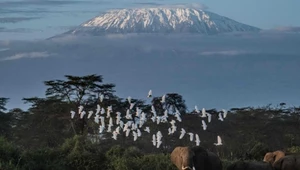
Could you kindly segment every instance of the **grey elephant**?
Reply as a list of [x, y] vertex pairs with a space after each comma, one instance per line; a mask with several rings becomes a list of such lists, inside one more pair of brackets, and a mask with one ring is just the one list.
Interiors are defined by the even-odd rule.
[[178, 169], [179, 170], [222, 170], [222, 163], [218, 156], [215, 154], [211, 152], [206, 151], [205, 149], [199, 146], [195, 147], [177, 147], [172, 151], [171, 156], [171, 161]]
[[273, 168], [271, 164], [270, 163], [262, 162], [254, 162], [238, 161], [232, 164], [227, 167], [227, 170], [273, 170]]
[[274, 170], [300, 170], [300, 154], [294, 154], [292, 155], [288, 155], [281, 158], [273, 164]]

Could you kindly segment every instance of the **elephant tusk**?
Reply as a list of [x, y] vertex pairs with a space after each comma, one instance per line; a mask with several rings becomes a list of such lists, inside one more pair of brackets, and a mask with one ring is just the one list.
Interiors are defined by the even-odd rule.
[[192, 170], [194, 169], [189, 166], [183, 167], [182, 165], [182, 170]]

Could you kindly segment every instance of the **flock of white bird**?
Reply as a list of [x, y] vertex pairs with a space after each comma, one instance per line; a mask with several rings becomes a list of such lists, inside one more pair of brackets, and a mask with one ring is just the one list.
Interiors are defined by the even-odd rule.
[[[126, 123], [122, 121], [121, 112], [116, 112], [115, 121], [111, 115], [113, 111], [112, 106], [108, 106], [106, 109], [102, 107], [98, 103], [95, 114], [93, 110], [91, 110], [86, 113], [83, 106], [78, 106], [78, 113], [81, 120], [87, 113], [87, 119], [90, 119], [94, 113], [94, 122], [99, 124], [99, 134], [103, 134], [105, 131], [111, 133], [114, 140], [118, 140], [118, 135], [124, 132], [126, 137], [129, 137], [131, 131], [133, 137], [133, 141], [135, 141], [142, 136], [142, 131], [147, 133], [151, 133], [150, 128], [142, 126], [147, 122], [147, 114], [142, 111], [138, 106], [135, 111], [133, 109], [136, 104], [131, 102], [131, 97], [126, 98], [130, 105], [126, 112], [125, 119], [127, 120]], [[178, 109], [177, 110], [175, 106], [175, 113], [171, 114], [177, 119], [173, 119], [170, 121], [168, 121], [169, 116], [169, 112], [166, 108], [162, 116], [158, 116], [154, 106], [152, 104], [151, 111], [152, 115], [151, 119], [153, 123], [158, 123], [156, 124], [165, 123], [170, 123], [171, 125], [168, 129], [168, 135], [172, 135], [177, 129], [176, 122], [182, 122], [181, 115]], [[181, 128], [179, 139], [183, 139], [186, 133], [187, 135], [188, 133], [190, 141], [195, 142], [196, 146], [199, 146], [201, 141], [199, 135], [191, 132], [187, 133], [185, 129]], [[153, 146], [160, 147], [162, 143], [163, 134], [159, 131], [158, 131], [152, 135], [152, 140]], [[212, 115], [206, 112], [205, 108], [202, 109], [202, 112], [199, 111], [197, 106], [195, 106], [195, 112], [199, 114], [200, 117], [205, 118], [207, 117], [207, 122], [210, 123]], [[222, 109], [222, 112], [218, 116], [218, 120], [222, 121], [226, 118], [227, 114], [226, 110]], [[222, 140], [220, 136], [217, 136], [217, 143], [214, 143], [215, 146], [222, 145]], [[207, 130], [207, 123], [202, 119], [202, 124], [203, 130]], [[166, 95], [163, 95], [160, 101], [162, 104], [166, 102]], [[76, 112], [72, 110], [70, 111], [71, 115], [71, 119], [75, 118]], [[152, 99], [152, 90], [150, 90], [147, 97]], [[105, 95], [100, 95], [100, 103], [102, 103]], [[105, 119], [108, 119], [108, 125], [105, 124]], [[114, 130], [111, 129], [115, 126]]]

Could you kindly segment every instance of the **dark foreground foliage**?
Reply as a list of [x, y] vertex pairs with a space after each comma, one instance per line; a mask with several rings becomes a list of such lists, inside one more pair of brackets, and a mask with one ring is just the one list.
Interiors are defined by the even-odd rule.
[[175, 170], [170, 161], [169, 154], [164, 154], [160, 153], [156, 154], [146, 154], [140, 149], [134, 146], [125, 148], [119, 145], [116, 145], [108, 149], [104, 149], [97, 144], [93, 144], [90, 142], [86, 142], [82, 136], [75, 136], [72, 138], [67, 140], [60, 146], [56, 148], [47, 148], [32, 150], [22, 150], [15, 147], [1, 136], [0, 141], [0, 169], [11, 170], [15, 169], [26, 170], [65, 170], [72, 169], [85, 170], [89, 169], [110, 170], [159, 170], [163, 169], [168, 170]]
[[[44, 98], [34, 97], [24, 98], [23, 100], [31, 105], [27, 112], [17, 108], [9, 110], [4, 106], [10, 99], [0, 96], [0, 170], [20, 169], [29, 170], [50, 170], [86, 169], [121, 170], [171, 170], [176, 168], [170, 162], [170, 154], [176, 146], [195, 146], [195, 142], [190, 142], [187, 136], [179, 140], [180, 129], [184, 127], [186, 131], [199, 134], [201, 141], [201, 146], [219, 155], [223, 162], [224, 169], [235, 160], [254, 160], [261, 161], [265, 153], [269, 151], [282, 150], [293, 153], [300, 153], [300, 107], [287, 107], [285, 103], [260, 107], [232, 108], [223, 122], [218, 120], [219, 111], [214, 108], [205, 110], [212, 115], [212, 122], [208, 124], [207, 130], [203, 131], [201, 124], [202, 118], [193, 111], [188, 111], [182, 96], [176, 93], [166, 93], [166, 104], [160, 104], [161, 96], [154, 96], [150, 105], [139, 99], [131, 99], [135, 104], [133, 111], [137, 106], [146, 113], [150, 112], [152, 103], [156, 109], [158, 115], [162, 115], [165, 107], [172, 111], [176, 108], [180, 111], [183, 122], [176, 123], [177, 131], [174, 135], [168, 135], [167, 129], [171, 125], [162, 123], [158, 125], [149, 121], [143, 126], [149, 126], [151, 130], [150, 134], [143, 132], [142, 137], [135, 141], [131, 138], [127, 138], [123, 135], [119, 135], [118, 140], [113, 140], [110, 133], [104, 133], [100, 138], [98, 130], [99, 126], [93, 120], [81, 119], [77, 115], [74, 119], [70, 120], [70, 110], [78, 111], [78, 105], [84, 105], [86, 110], [95, 110], [101, 95], [105, 96], [100, 106], [106, 109], [109, 105], [113, 107], [113, 113], [120, 112], [123, 117], [129, 107], [128, 101], [115, 95], [115, 84], [104, 84], [102, 76], [90, 75], [81, 77], [67, 75], [65, 80], [52, 80], [43, 82], [47, 87]], [[152, 135], [159, 130], [163, 133], [163, 142], [159, 150], [151, 144]], [[217, 147], [213, 145], [218, 134], [222, 137], [224, 145]], [[170, 120], [175, 118], [170, 114]]]

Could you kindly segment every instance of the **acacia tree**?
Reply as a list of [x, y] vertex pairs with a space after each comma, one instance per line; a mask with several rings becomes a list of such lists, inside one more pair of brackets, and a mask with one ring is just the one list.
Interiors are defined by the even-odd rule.
[[165, 103], [161, 103], [161, 101], [162, 97], [154, 97], [152, 101], [152, 105], [155, 107], [157, 112], [161, 114], [163, 113], [166, 108], [169, 112], [171, 112], [175, 113], [177, 108], [180, 113], [186, 113], [187, 109], [187, 107], [185, 103], [185, 101], [180, 94], [174, 93], [167, 93], [165, 99]]
[[1, 111], [5, 111], [8, 109], [5, 107], [9, 99], [9, 98], [0, 97], [0, 113]]
[[97, 75], [93, 74], [92, 75], [80, 76], [65, 75], [66, 80], [54, 80], [46, 81], [43, 83], [47, 86], [46, 95], [48, 97], [54, 97], [70, 103], [74, 103], [75, 101], [76, 105], [79, 105], [84, 104], [91, 100], [95, 99], [99, 99], [100, 95], [102, 94], [106, 97], [112, 97], [113, 95], [115, 85], [113, 84], [102, 84], [103, 79], [101, 75]]
[[[47, 86], [46, 93], [47, 98], [52, 98], [61, 100], [63, 102], [67, 102], [73, 104], [75, 110], [79, 105], [83, 105], [85, 109], [89, 110], [94, 108], [99, 101], [100, 96], [103, 95], [105, 100], [101, 105], [101, 107], [105, 107], [108, 101], [117, 102], [117, 97], [113, 93], [116, 91], [114, 90], [115, 86], [114, 84], [103, 84], [103, 78], [101, 75], [91, 74], [92, 75], [80, 76], [65, 75], [66, 80], [53, 80], [43, 82]], [[75, 121], [75, 130], [78, 126], [81, 134], [86, 130], [87, 121], [84, 118], [79, 120]], [[73, 127], [73, 122], [72, 125]]]

